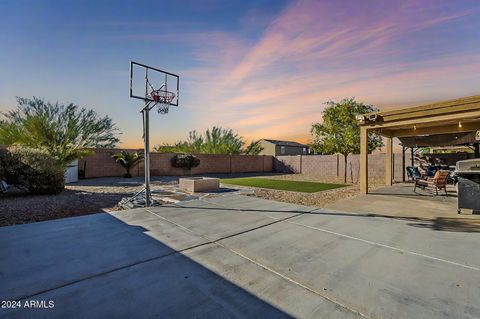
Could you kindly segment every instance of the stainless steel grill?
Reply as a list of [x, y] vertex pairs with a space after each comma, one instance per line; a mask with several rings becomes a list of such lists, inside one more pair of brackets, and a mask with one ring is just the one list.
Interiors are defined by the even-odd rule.
[[458, 179], [457, 187], [458, 199], [458, 213], [461, 213], [461, 209], [469, 209], [473, 210], [473, 213], [480, 213], [480, 159], [472, 159], [457, 162], [455, 173]]

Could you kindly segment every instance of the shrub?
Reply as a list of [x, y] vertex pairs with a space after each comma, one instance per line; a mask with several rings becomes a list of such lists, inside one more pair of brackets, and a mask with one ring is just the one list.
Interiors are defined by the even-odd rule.
[[0, 150], [0, 178], [15, 186], [28, 191], [33, 194], [55, 194], [61, 192], [64, 188], [64, 180], [65, 166], [44, 151], [25, 147], [14, 146], [6, 150]]
[[191, 154], [177, 154], [171, 158], [171, 163], [173, 167], [178, 168], [191, 169], [198, 166], [200, 163], [200, 159], [197, 157]]

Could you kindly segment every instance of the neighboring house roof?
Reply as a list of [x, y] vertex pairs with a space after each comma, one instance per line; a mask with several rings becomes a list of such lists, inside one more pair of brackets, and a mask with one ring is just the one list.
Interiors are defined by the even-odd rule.
[[263, 139], [263, 140], [279, 146], [286, 146], [303, 147], [308, 147], [308, 145], [303, 144], [296, 142], [279, 140]]

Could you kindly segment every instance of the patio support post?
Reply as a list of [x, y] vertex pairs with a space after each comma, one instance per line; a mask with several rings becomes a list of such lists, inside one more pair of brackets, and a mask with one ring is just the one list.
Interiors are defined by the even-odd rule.
[[386, 171], [385, 176], [386, 182], [386, 186], [390, 186], [392, 185], [393, 175], [393, 138], [391, 137], [387, 137], [385, 138], [386, 142]]
[[364, 194], [368, 194], [368, 131], [365, 126], [361, 126], [360, 129], [360, 192]]

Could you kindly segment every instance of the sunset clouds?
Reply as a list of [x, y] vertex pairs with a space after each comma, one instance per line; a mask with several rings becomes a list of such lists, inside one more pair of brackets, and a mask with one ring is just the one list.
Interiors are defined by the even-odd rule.
[[386, 109], [476, 94], [480, 94], [480, 2], [476, 0], [260, 0], [253, 1], [193, 0], [163, 2], [161, 6], [155, 0], [119, 1], [113, 11], [110, 2], [90, 0], [79, 2], [0, 1], [0, 10], [10, 13], [0, 20], [0, 29], [9, 31], [0, 34], [5, 49], [0, 51], [0, 59], [3, 63], [0, 75], [0, 111], [11, 109], [15, 103], [15, 96], [40, 96], [53, 101], [72, 102], [94, 108], [98, 113], [110, 115], [122, 131], [122, 146], [137, 147], [142, 143], [142, 126], [138, 102], [128, 98], [128, 62], [134, 60], [180, 74], [180, 106], [165, 116], [152, 117], [152, 144], [169, 143], [186, 138], [190, 130], [203, 130], [214, 125], [232, 128], [248, 139], [273, 138], [308, 142], [311, 124], [320, 121], [325, 102], [350, 97]]
[[196, 47], [195, 55], [203, 63], [191, 72], [200, 76], [192, 76], [192, 92], [203, 91], [210, 95], [202, 106], [215, 112], [213, 116], [202, 119], [199, 123], [203, 127], [214, 123], [235, 128], [248, 138], [288, 138], [295, 136], [307, 142], [311, 123], [320, 120], [324, 102], [353, 96], [362, 101], [385, 108], [478, 93], [479, 87], [480, 57], [477, 44], [470, 45], [471, 39], [464, 37], [466, 32], [479, 34], [470, 24], [480, 15], [479, 6], [456, 7], [454, 2], [440, 4], [435, 1], [400, 1], [298, 1], [290, 4], [267, 26], [257, 41], [249, 43], [237, 35], [224, 34], [212, 40], [209, 45]]

